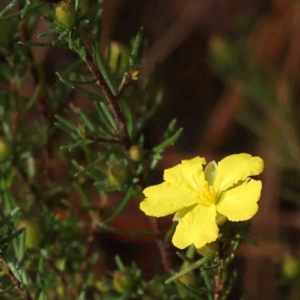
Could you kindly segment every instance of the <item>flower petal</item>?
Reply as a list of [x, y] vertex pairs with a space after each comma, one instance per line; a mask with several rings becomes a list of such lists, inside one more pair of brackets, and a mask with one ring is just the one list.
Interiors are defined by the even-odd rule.
[[191, 206], [199, 201], [196, 193], [186, 191], [170, 184], [171, 183], [164, 182], [158, 185], [147, 187], [143, 192], [146, 197], [147, 198], [140, 203], [140, 208], [145, 214], [149, 216], [160, 217], [175, 213], [185, 207]]
[[192, 190], [198, 193], [201, 187], [204, 182], [204, 174], [202, 165], [206, 163], [205, 158], [196, 157], [189, 160], [184, 160], [179, 164], [172, 168], [166, 169], [164, 172], [164, 180], [172, 184], [173, 185], [177, 186], [186, 190]]
[[238, 186], [223, 193], [220, 199], [216, 205], [217, 207], [217, 211], [226, 216], [231, 221], [242, 221], [247, 220], [251, 218], [255, 215], [258, 210], [258, 206], [257, 203], [260, 197], [261, 193], [262, 185], [261, 181], [257, 180], [250, 180], [249, 182]]
[[206, 166], [204, 170], [205, 178], [209, 185], [209, 186], [213, 186], [213, 184], [215, 180], [217, 174], [218, 168], [218, 166], [216, 162], [214, 161], [210, 161]]
[[186, 214], [184, 217], [180, 219], [176, 228], [172, 241], [175, 246], [180, 249], [183, 249], [187, 247], [192, 244], [194, 244], [196, 248], [201, 248], [206, 244], [215, 241], [218, 237], [218, 232], [219, 230], [215, 220], [216, 216], [216, 205], [207, 206], [203, 205], [197, 205], [194, 210]]
[[253, 157], [249, 154], [244, 153], [242, 154], [237, 154], [226, 157], [218, 163], [217, 175], [213, 186], [216, 191], [220, 194], [221, 192], [226, 190], [235, 184], [246, 179], [249, 176], [259, 175], [263, 171], [264, 167], [264, 162], [259, 156]]

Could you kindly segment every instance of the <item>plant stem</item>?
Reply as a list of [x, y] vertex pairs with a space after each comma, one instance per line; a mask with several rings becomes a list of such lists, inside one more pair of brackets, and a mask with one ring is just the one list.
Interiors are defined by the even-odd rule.
[[[125, 81], [121, 86], [117, 95], [113, 93], [100, 70], [91, 55], [86, 42], [82, 36], [81, 38], [82, 42], [85, 52], [84, 60], [92, 74], [96, 77], [96, 83], [100, 88], [104, 95], [108, 103], [108, 105], [114, 116], [118, 126], [120, 137], [121, 143], [127, 151], [132, 145], [132, 144], [129, 138], [127, 127], [124, 116], [121, 110], [119, 103], [120, 98], [124, 92], [125, 89], [128, 85], [130, 80], [129, 77], [125, 77]], [[157, 219], [150, 217], [149, 216], [149, 220], [156, 237], [156, 243], [160, 252], [161, 257], [165, 272], [170, 274], [171, 269], [171, 255], [169, 249], [169, 245], [165, 241]], [[143, 190], [144, 188], [143, 178], [138, 178], [140, 179], [138, 184], [140, 189]]]
[[119, 131], [120, 137], [125, 148], [127, 151], [130, 147], [130, 142], [127, 130], [125, 119], [123, 115], [116, 96], [114, 95], [97, 65], [94, 61], [91, 55], [84, 39], [82, 37], [83, 46], [85, 50], [85, 55], [84, 59], [88, 67], [97, 80], [96, 83], [99, 86], [108, 102], [109, 107], [113, 114], [118, 124]]
[[221, 259], [219, 256], [218, 260], [218, 264], [217, 275], [215, 279], [215, 285], [214, 292], [215, 290], [214, 296], [214, 300], [220, 300], [221, 298], [222, 293], [224, 288], [222, 281], [222, 271], [223, 273], [221, 266]]

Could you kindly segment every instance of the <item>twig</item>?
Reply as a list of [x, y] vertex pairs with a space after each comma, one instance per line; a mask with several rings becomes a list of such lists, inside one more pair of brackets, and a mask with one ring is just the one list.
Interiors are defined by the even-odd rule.
[[221, 260], [222, 259], [218, 258], [218, 274], [216, 278], [215, 279], [214, 300], [220, 300], [220, 298], [222, 294], [224, 287], [222, 281], [222, 275]]
[[121, 99], [122, 96], [127, 87], [133, 80], [132, 74], [130, 73], [126, 73], [126, 74], [120, 86], [119, 87], [118, 93], [117, 93], [116, 97], [118, 100]]
[[104, 143], [111, 144], [121, 144], [121, 141], [118, 139], [107, 139], [99, 137], [89, 136], [90, 135], [86, 136], [86, 139], [94, 142]]
[[[117, 95], [114, 95], [100, 70], [94, 61], [90, 53], [85, 40], [81, 37], [85, 51], [85, 55], [84, 59], [88, 67], [97, 80], [96, 83], [99, 86], [108, 102], [109, 107], [113, 114], [117, 122], [119, 130], [121, 142], [127, 151], [131, 146], [131, 142], [129, 138], [126, 124], [124, 116], [120, 108], [119, 100], [129, 83], [132, 79], [132, 74], [128, 74], [128, 76], [125, 76], [124, 80], [120, 87]], [[171, 267], [171, 257], [169, 249], [169, 245], [164, 241], [163, 235], [158, 223], [157, 219], [149, 217], [150, 223], [156, 237], [156, 241], [159, 251], [161, 255], [163, 265], [166, 273], [170, 273]], [[143, 190], [144, 186], [143, 178], [140, 175], [138, 184], [141, 190]]]
[[0, 255], [0, 262], [2, 262], [4, 271], [9, 277], [13, 284], [15, 288], [17, 293], [19, 294], [22, 299], [27, 300], [33, 300], [33, 299], [28, 291], [27, 293], [23, 288], [21, 282], [19, 282], [10, 269], [1, 254]]
[[126, 149], [130, 149], [130, 142], [127, 130], [125, 119], [122, 113], [119, 105], [118, 100], [109, 87], [105, 79], [97, 65], [94, 61], [91, 55], [84, 39], [82, 37], [83, 46], [85, 50], [85, 55], [84, 59], [88, 67], [97, 80], [96, 83], [99, 86], [108, 102], [109, 107], [113, 114], [118, 124], [119, 132], [122, 143]]

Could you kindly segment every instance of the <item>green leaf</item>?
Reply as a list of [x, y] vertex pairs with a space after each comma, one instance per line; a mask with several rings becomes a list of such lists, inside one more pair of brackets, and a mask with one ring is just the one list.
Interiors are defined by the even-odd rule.
[[142, 43], [143, 37], [143, 31], [144, 33], [143, 27], [141, 27], [136, 36], [132, 46], [131, 54], [129, 60], [129, 70], [133, 68], [136, 62], [140, 48]]
[[115, 260], [119, 270], [121, 271], [125, 271], [126, 269], [126, 268], [121, 259], [117, 254], [115, 257]]
[[7, 292], [15, 288], [15, 286], [13, 283], [11, 286], [10, 284], [7, 288], [1, 289], [0, 290], [0, 294], [6, 293]]
[[167, 284], [190, 272], [198, 268], [199, 268], [207, 263], [210, 259], [206, 257], [202, 258], [192, 264], [185, 269], [175, 274], [168, 279], [165, 283]]
[[164, 135], [164, 139], [170, 137], [170, 135], [172, 135], [176, 129], [177, 120], [175, 119], [173, 119], [169, 124]]
[[15, 214], [20, 208], [18, 207], [14, 208], [16, 209], [12, 209], [14, 210], [10, 212], [4, 219], [0, 221], [0, 228], [4, 226], [5, 224], [9, 223], [12, 219], [12, 218]]
[[75, 148], [84, 146], [92, 143], [91, 141], [82, 139], [72, 144], [65, 145], [60, 147], [61, 150], [66, 150], [71, 151]]
[[103, 101], [103, 97], [94, 93], [83, 88], [75, 81], [70, 80], [61, 75], [60, 73], [56, 72], [57, 76], [58, 76], [60, 81], [74, 89], [75, 89], [80, 92], [91, 100], [98, 102], [102, 102]]
[[222, 300], [230, 299], [228, 298], [236, 282], [237, 278], [237, 272], [238, 271], [234, 270], [230, 277], [229, 282], [228, 281], [225, 285], [225, 289], [222, 294], [221, 299]]
[[4, 15], [4, 14], [10, 10], [17, 4], [21, 1], [19, 0], [12, 0], [0, 13], [0, 17]]
[[12, 260], [10, 257], [5, 254], [4, 253], [3, 258], [4, 260], [7, 265], [13, 274], [16, 279], [20, 282], [23, 283], [22, 281], [22, 277], [16, 265]]
[[194, 260], [183, 253], [180, 252], [176, 252], [176, 253], [182, 260], [191, 264], [191, 262], [192, 264]]
[[122, 201], [117, 204], [117, 208], [114, 211], [114, 213], [101, 223], [108, 224], [116, 218], [123, 210], [126, 206], [127, 204], [131, 199], [132, 193], [133, 195], [134, 188], [132, 187], [130, 187], [127, 192], [125, 196], [122, 200]]
[[93, 56], [94, 56], [98, 66], [105, 80], [113, 94], [116, 95], [118, 91], [113, 82], [104, 63], [102, 58], [101, 53], [99, 46], [99, 43], [95, 42], [97, 43], [92, 43], [94, 44], [93, 49]]
[[238, 235], [239, 236], [244, 240], [250, 244], [256, 247], [259, 247], [259, 243], [250, 236], [245, 232], [239, 232]]
[[77, 133], [77, 126], [68, 120], [58, 115], [55, 115], [55, 118], [63, 125], [67, 128]]
[[22, 228], [20, 229], [15, 231], [11, 234], [5, 237], [0, 239], [0, 246], [7, 243], [12, 240], [19, 236], [24, 230], [26, 228]]
[[164, 141], [159, 145], [153, 148], [153, 152], [156, 153], [160, 152], [164, 150], [171, 145], [173, 145], [177, 140], [180, 136], [183, 130], [183, 128], [181, 128], [175, 132], [173, 135]]
[[99, 222], [97, 224], [102, 228], [112, 232], [117, 233], [133, 236], [155, 236], [155, 233], [148, 231], [137, 230], [133, 231], [125, 230], [111, 227], [103, 223]]

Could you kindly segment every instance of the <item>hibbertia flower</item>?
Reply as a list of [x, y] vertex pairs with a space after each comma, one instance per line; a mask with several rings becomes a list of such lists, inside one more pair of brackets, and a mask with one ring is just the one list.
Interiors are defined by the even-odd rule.
[[219, 229], [216, 220], [220, 215], [227, 217], [229, 221], [243, 221], [251, 219], [258, 212], [258, 207], [257, 203], [261, 194], [262, 185], [261, 181], [252, 179], [249, 176], [259, 175], [264, 169], [264, 161], [259, 157], [253, 157], [249, 154], [242, 153], [228, 156], [221, 160], [218, 164], [214, 161], [207, 164], [203, 171], [203, 167], [206, 163], [205, 158], [198, 157], [188, 160], [184, 160], [178, 165], [164, 171], [164, 182], [160, 184], [146, 188], [143, 192], [147, 198], [140, 203], [140, 208], [147, 216], [160, 217], [175, 213], [174, 220], [178, 222], [172, 241], [176, 247], [182, 249], [194, 244], [196, 248], [201, 248], [206, 244], [215, 241], [218, 237]]

